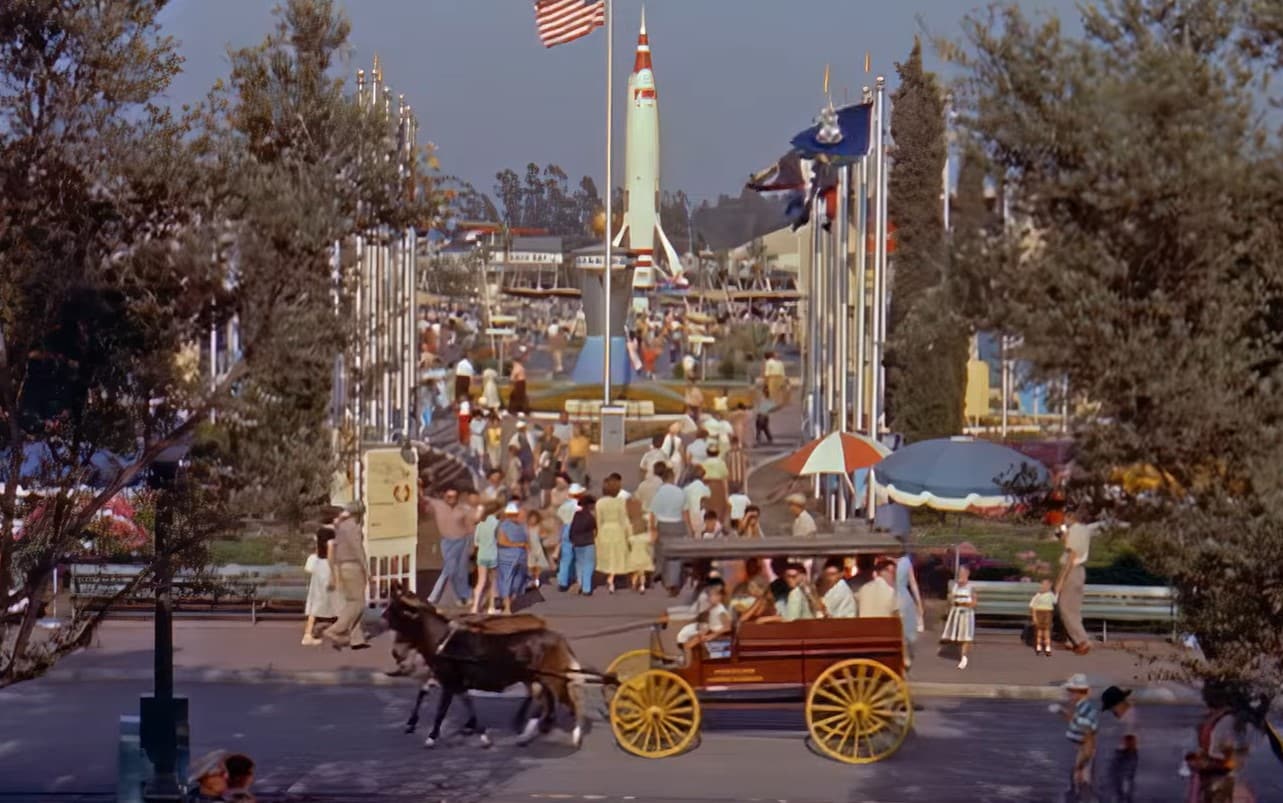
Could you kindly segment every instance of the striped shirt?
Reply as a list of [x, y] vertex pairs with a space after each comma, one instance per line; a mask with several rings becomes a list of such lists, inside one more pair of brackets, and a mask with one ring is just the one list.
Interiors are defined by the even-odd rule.
[[1075, 703], [1072, 717], [1069, 722], [1066, 732], [1066, 737], [1069, 741], [1080, 744], [1084, 741], [1088, 734], [1094, 734], [1099, 728], [1099, 711], [1094, 702], [1087, 696]]

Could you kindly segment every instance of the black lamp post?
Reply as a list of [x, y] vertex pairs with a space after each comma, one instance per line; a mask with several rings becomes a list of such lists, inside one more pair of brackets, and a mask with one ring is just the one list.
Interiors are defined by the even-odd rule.
[[167, 544], [174, 517], [174, 492], [179, 485], [181, 462], [187, 446], [170, 448], [159, 457], [150, 469], [149, 486], [158, 492], [154, 532], [155, 568], [154, 671], [154, 695], [142, 697], [140, 703], [140, 741], [152, 765], [152, 777], [144, 784], [144, 801], [182, 801], [184, 796], [181, 782], [177, 776], [178, 736], [180, 725], [185, 728], [188, 716], [187, 699], [174, 696], [172, 610], [172, 571]]

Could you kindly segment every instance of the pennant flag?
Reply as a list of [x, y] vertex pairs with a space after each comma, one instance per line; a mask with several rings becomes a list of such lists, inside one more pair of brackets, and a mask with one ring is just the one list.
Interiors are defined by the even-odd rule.
[[822, 161], [852, 161], [868, 155], [870, 144], [872, 104], [847, 105], [837, 109], [830, 107], [822, 112], [815, 125], [799, 133], [791, 140], [791, 144], [802, 157]]
[[779, 197], [786, 197], [794, 193], [801, 193], [805, 190], [807, 179], [803, 172], [800, 155], [795, 151], [790, 151], [768, 167], [751, 175], [746, 187], [768, 198]]
[[539, 35], [544, 46], [550, 48], [554, 46], [567, 43], [586, 36], [594, 30], [605, 25], [605, 0], [590, 2], [586, 0], [537, 0], [535, 7], [536, 22]]

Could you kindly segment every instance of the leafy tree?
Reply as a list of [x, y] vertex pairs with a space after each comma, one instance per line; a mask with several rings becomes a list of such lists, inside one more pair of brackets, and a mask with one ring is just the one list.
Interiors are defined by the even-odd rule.
[[510, 169], [506, 169], [496, 174], [496, 184], [494, 190], [495, 195], [502, 206], [503, 222], [510, 227], [516, 227], [524, 225], [525, 215], [523, 204], [523, 192], [519, 176]]
[[[192, 443], [192, 483], [176, 497], [180, 505], [168, 554], [142, 549], [143, 571], [124, 593], [150, 585], [157, 560], [199, 564], [201, 543], [220, 518], [221, 505], [291, 509], [327, 487], [330, 450], [309, 448], [319, 440], [329, 446], [318, 400], [327, 397], [331, 361], [345, 343], [351, 265], [334, 270], [332, 244], [378, 223], [403, 227], [424, 213], [387, 157], [398, 150], [388, 121], [361, 109], [329, 74], [335, 55], [346, 45], [347, 25], [327, 0], [290, 0], [280, 12], [280, 25], [261, 48], [233, 53], [231, 92], [220, 87], [197, 113], [175, 117], [158, 101], [180, 64], [172, 42], [158, 30], [156, 0], [103, 0], [93, 3], [23, 0], [0, 5], [0, 424], [3, 428], [0, 510], [0, 611], [29, 599], [18, 619], [0, 618], [0, 686], [35, 677], [91, 637], [104, 609], [79, 608], [62, 628], [32, 638], [52, 569], [74, 553], [106, 504], [143, 475], [162, 453]], [[196, 345], [235, 321], [241, 349], [213, 382]]]
[[889, 217], [896, 222], [897, 242], [887, 325], [888, 345], [886, 356], [888, 423], [911, 441], [956, 434], [962, 426], [966, 372], [966, 330], [952, 313], [942, 284], [947, 255], [941, 193], [946, 151], [943, 93], [935, 76], [923, 70], [921, 44], [916, 39], [907, 61], [897, 65], [901, 83], [893, 94], [891, 133], [894, 142], [893, 163], [889, 177]]
[[968, 284], [966, 311], [977, 326], [1005, 329], [1023, 336], [1022, 353], [1044, 380], [1068, 376], [1073, 393], [1086, 401], [1075, 420], [1081, 504], [1099, 502], [1112, 470], [1144, 464], [1161, 471], [1164, 486], [1144, 501], [1124, 499], [1113, 513], [1130, 523], [1152, 569], [1170, 576], [1179, 596], [1182, 627], [1198, 636], [1203, 654], [1186, 662], [1189, 675], [1274, 697], [1283, 679], [1283, 467], [1280, 463], [1283, 399], [1277, 392], [1283, 360], [1283, 155], [1259, 108], [1278, 67], [1268, 30], [1250, 12], [1269, 8], [1249, 0], [1209, 0], [1187, 3], [1138, 0], [1084, 6], [1082, 36], [1067, 35], [1057, 18], [1031, 19], [1012, 4], [966, 20], [965, 41], [944, 51], [962, 70], [966, 125], [1009, 188], [1012, 224], [957, 263], [957, 279]]

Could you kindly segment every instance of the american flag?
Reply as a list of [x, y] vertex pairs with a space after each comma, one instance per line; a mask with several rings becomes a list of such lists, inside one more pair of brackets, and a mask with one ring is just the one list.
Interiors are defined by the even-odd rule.
[[535, 6], [536, 22], [541, 40], [546, 48], [570, 42], [587, 35], [597, 28], [605, 25], [605, 0], [590, 2], [586, 0], [537, 0]]

